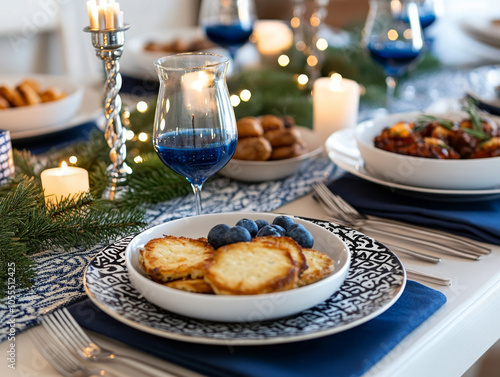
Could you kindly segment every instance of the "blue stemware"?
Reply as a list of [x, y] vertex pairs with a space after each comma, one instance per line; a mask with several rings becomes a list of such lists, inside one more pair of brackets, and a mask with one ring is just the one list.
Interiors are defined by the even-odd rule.
[[217, 55], [202, 53], [190, 53], [166, 56], [154, 62], [160, 81], [160, 86], [154, 123], [153, 142], [156, 153], [164, 164], [187, 179], [191, 183], [196, 199], [196, 214], [202, 214], [201, 192], [204, 182], [228, 163], [235, 151], [237, 140], [236, 122], [233, 108], [230, 103], [225, 77], [229, 58]]
[[387, 96], [387, 103], [386, 107], [389, 112], [393, 112], [393, 103], [397, 80], [408, 70], [410, 66], [419, 56], [423, 49], [423, 36], [416, 2], [412, 0], [371, 0], [369, 14], [365, 25], [363, 42], [366, 49], [372, 59], [383, 67], [386, 76]]
[[199, 20], [202, 27], [203, 27], [208, 38], [218, 45], [228, 50], [230, 56], [234, 64], [238, 49], [248, 42], [250, 37], [253, 32], [253, 27], [255, 19], [255, 8], [253, 0], [203, 0], [201, 7]]

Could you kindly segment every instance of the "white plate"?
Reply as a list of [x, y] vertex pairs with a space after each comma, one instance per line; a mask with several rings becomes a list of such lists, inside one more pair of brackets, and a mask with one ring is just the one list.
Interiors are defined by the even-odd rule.
[[27, 78], [32, 79], [39, 83], [42, 89], [53, 87], [66, 93], [65, 97], [61, 99], [49, 102], [34, 105], [10, 108], [0, 110], [0, 128], [10, 130], [12, 135], [18, 132], [28, 132], [32, 131], [50, 129], [70, 120], [76, 114], [82, 103], [83, 89], [77, 82], [69, 77], [63, 76], [32, 74], [27, 75], [4, 75], [0, 76], [0, 85], [7, 85], [14, 87]]
[[[132, 285], [151, 302], [169, 311], [190, 317], [205, 320], [228, 322], [250, 322], [258, 320], [266, 320], [279, 318], [295, 314], [316, 305], [330, 297], [338, 289], [345, 279], [349, 268], [350, 258], [350, 253], [346, 245], [336, 236], [325, 229], [300, 219], [294, 219], [296, 223], [301, 223], [310, 231], [314, 239], [314, 248], [329, 255], [335, 265], [333, 273], [320, 281], [306, 286], [281, 292], [267, 294], [238, 296], [230, 295], [209, 295], [182, 291], [156, 283], [146, 275], [139, 265], [139, 253], [146, 243], [152, 239], [161, 237], [165, 235], [182, 236], [193, 238], [207, 237], [210, 230], [216, 224], [226, 224], [232, 227], [239, 220], [246, 217], [254, 220], [262, 219], [272, 223], [277, 214], [238, 212], [189, 217], [169, 222], [149, 229], [135, 237], [128, 246], [125, 255], [127, 268]], [[270, 304], [272, 302], [272, 310], [266, 311], [256, 310]]]
[[282, 179], [287, 177], [298, 171], [304, 162], [319, 155], [322, 151], [323, 147], [323, 142], [319, 136], [311, 130], [305, 127], [297, 126], [306, 145], [306, 153], [296, 157], [281, 160], [267, 161], [251, 161], [231, 159], [225, 167], [219, 173], [225, 176], [239, 181], [250, 182], [258, 182]]
[[[125, 324], [145, 332], [168, 338], [187, 342], [226, 345], [251, 345], [285, 343], [316, 338], [340, 332], [359, 325], [381, 314], [395, 303], [402, 293], [406, 283], [406, 273], [399, 259], [384, 245], [352, 229], [342, 227], [325, 221], [309, 220], [313, 223], [333, 233], [348, 245], [352, 258], [348, 276], [339, 290], [325, 301], [300, 313], [279, 320], [245, 323], [227, 323], [198, 320], [178, 315], [162, 309], [146, 300], [131, 284], [125, 261], [125, 249], [134, 236], [125, 238], [110, 245], [97, 254], [87, 267], [84, 277], [85, 290], [91, 300], [106, 313]], [[273, 303], [269, 302], [257, 310], [264, 311], [272, 310]]]
[[464, 31], [471, 36], [477, 40], [483, 43], [496, 47], [500, 47], [500, 17], [493, 18], [489, 17], [470, 17], [461, 21], [461, 26]]
[[478, 106], [493, 114], [500, 115], [500, 65], [489, 65], [473, 69], [467, 76], [467, 85], [465, 89], [468, 95], [478, 101]]
[[416, 195], [429, 199], [459, 201], [462, 200], [472, 201], [487, 200], [500, 196], [500, 186], [494, 188], [479, 190], [458, 190], [436, 189], [400, 184], [386, 180], [374, 175], [365, 169], [363, 160], [356, 143], [353, 129], [344, 129], [334, 133], [326, 140], [326, 147], [329, 158], [339, 167], [350, 173], [368, 181], [390, 188], [400, 190], [399, 192], [409, 195]]
[[14, 140], [45, 135], [73, 128], [88, 122], [96, 120], [100, 117], [104, 118], [103, 101], [103, 91], [99, 91], [94, 88], [88, 87], [83, 89], [83, 93], [81, 105], [75, 116], [67, 121], [55, 124], [49, 127], [32, 129], [21, 131], [11, 131], [11, 138]]
[[[149, 42], [166, 43], [179, 39], [187, 42], [205, 37], [203, 29], [196, 27], [184, 27], [171, 29], [161, 30], [145, 33], [134, 37], [127, 41], [127, 45], [126, 54], [124, 54], [122, 64], [124, 72], [135, 76], [146, 77], [153, 79], [157, 79], [157, 75], [153, 63], [156, 60], [164, 56], [172, 54], [168, 52], [158, 52], [148, 51], [144, 49], [145, 45]], [[223, 55], [227, 54], [226, 50], [219, 47], [214, 47], [203, 51]]]

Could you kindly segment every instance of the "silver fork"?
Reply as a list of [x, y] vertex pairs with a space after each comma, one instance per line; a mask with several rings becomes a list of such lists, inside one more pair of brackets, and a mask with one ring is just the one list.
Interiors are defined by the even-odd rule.
[[491, 253], [491, 249], [463, 236], [451, 235], [443, 231], [435, 230], [411, 224], [404, 223], [394, 220], [375, 217], [369, 217], [360, 213], [342, 198], [338, 195], [334, 195], [323, 183], [323, 185], [332, 196], [332, 200], [347, 214], [351, 215], [367, 223], [376, 224], [384, 224], [401, 230], [406, 229], [411, 229], [411, 231], [424, 236], [430, 236], [461, 246], [461, 250], [469, 250], [471, 253], [479, 255], [486, 255]]
[[[330, 214], [349, 224], [352, 227], [382, 234], [386, 234], [394, 238], [415, 243], [432, 249], [435, 251], [443, 252], [465, 258], [475, 260], [479, 260], [481, 255], [489, 254], [491, 250], [485, 247], [463, 237], [456, 236], [452, 236], [443, 232], [390, 220], [366, 217], [358, 212], [340, 197], [334, 194], [321, 182], [313, 184], [313, 188], [316, 194], [326, 207]], [[411, 237], [406, 235], [400, 230], [411, 230], [412, 233]]]
[[57, 370], [57, 372], [66, 377], [89, 377], [108, 376], [112, 377], [113, 375], [104, 370], [96, 368], [88, 368], [84, 366], [60, 344], [58, 340], [49, 334], [43, 334], [46, 336], [42, 336], [40, 326], [31, 330], [30, 335], [36, 347], [47, 361]]
[[[140, 371], [141, 375], [156, 376], [180, 376], [180, 374], [172, 374], [172, 371], [168, 371], [147, 363], [143, 360], [126, 355], [117, 354], [96, 344], [83, 330], [66, 308], [62, 308], [42, 318], [42, 324], [52, 335], [58, 339], [69, 349], [82, 359], [94, 362], [102, 362], [119, 361]], [[178, 367], [179, 370], [183, 368]]]

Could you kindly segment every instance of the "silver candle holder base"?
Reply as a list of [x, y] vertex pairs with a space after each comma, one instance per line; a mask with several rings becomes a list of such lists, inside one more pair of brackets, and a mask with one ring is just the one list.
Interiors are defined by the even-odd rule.
[[96, 51], [96, 55], [103, 60], [106, 74], [105, 92], [106, 96], [104, 104], [104, 108], [106, 124], [105, 129], [105, 138], [110, 148], [110, 157], [111, 163], [107, 169], [107, 173], [109, 180], [108, 185], [103, 194], [103, 199], [116, 200], [120, 198], [125, 190], [127, 175], [133, 171], [125, 162], [127, 154], [126, 145], [126, 135], [121, 123], [120, 114], [122, 103], [119, 93], [122, 85], [122, 79], [119, 70], [119, 60], [122, 54], [125, 40], [125, 32], [130, 26], [126, 24], [123, 28], [119, 28], [108, 30], [95, 30], [88, 27], [84, 28], [84, 32], [91, 33], [92, 44]]

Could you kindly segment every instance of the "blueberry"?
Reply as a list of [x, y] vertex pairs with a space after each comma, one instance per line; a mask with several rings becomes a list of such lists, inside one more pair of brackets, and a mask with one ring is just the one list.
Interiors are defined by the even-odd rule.
[[240, 242], [247, 242], [251, 241], [252, 238], [249, 231], [245, 228], [241, 226], [235, 226], [233, 227], [232, 227], [226, 231], [225, 238], [226, 244], [230, 244]]
[[273, 224], [279, 225], [280, 226], [286, 230], [292, 225], [294, 224], [294, 223], [293, 219], [287, 216], [279, 216], [274, 219]]
[[269, 224], [268, 223], [266, 220], [258, 219], [260, 220], [256, 220], [255, 222], [257, 225], [259, 230], [265, 226]]
[[257, 224], [254, 221], [247, 218], [242, 218], [244, 219], [240, 219], [236, 224], [236, 226], [241, 226], [247, 229], [252, 237], [255, 237], [259, 229]]
[[279, 232], [276, 228], [271, 225], [266, 225], [258, 231], [257, 236], [257, 237], [270, 236], [274, 236], [279, 237], [281, 236]]
[[312, 248], [314, 242], [312, 234], [306, 229], [303, 227], [296, 227], [290, 231], [287, 235], [297, 242], [299, 245], [305, 248]]
[[269, 225], [274, 228], [279, 232], [280, 236], [285, 236], [286, 232], [286, 231], [282, 226], [274, 224], [271, 224], [273, 225]]
[[300, 228], [306, 230], [306, 229], [302, 224], [298, 224], [296, 223], [292, 225], [287, 229], [286, 234], [288, 237], [289, 235], [289, 234], [293, 229]]
[[226, 244], [225, 237], [226, 233], [230, 228], [228, 225], [224, 224], [219, 224], [215, 226], [209, 231], [207, 238], [209, 243], [212, 247], [216, 249]]

